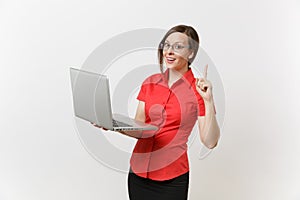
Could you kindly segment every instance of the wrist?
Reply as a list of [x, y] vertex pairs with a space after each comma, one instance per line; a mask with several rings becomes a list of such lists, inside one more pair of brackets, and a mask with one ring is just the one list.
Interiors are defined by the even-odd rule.
[[213, 114], [214, 113], [215, 115], [216, 111], [215, 113], [215, 107], [214, 102], [211, 98], [211, 100], [207, 101], [208, 100], [204, 101], [206, 113], [208, 114], [209, 113]]
[[210, 100], [205, 100], [204, 98], [204, 102], [205, 106], [214, 106], [214, 103], [213, 98], [208, 99]]

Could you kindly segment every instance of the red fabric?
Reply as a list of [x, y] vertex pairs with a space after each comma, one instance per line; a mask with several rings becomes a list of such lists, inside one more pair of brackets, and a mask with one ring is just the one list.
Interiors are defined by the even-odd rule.
[[189, 166], [187, 152], [187, 144], [188, 138], [193, 128], [198, 116], [205, 116], [205, 108], [203, 99], [196, 90], [195, 85], [196, 80], [191, 70], [187, 71], [182, 78], [177, 81], [169, 88], [167, 83], [167, 79], [169, 71], [168, 70], [163, 74], [156, 74], [149, 77], [143, 82], [139, 93], [137, 99], [145, 102], [145, 107], [146, 123], [157, 125], [159, 128], [152, 137], [138, 139], [130, 161], [132, 171], [136, 174], [142, 177], [154, 180], [169, 180], [185, 173], [189, 171]]

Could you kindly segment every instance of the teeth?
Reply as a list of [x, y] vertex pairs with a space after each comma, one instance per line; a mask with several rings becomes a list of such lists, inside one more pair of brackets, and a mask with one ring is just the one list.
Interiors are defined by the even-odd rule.
[[167, 60], [172, 61], [176, 60], [173, 58], [167, 58]]

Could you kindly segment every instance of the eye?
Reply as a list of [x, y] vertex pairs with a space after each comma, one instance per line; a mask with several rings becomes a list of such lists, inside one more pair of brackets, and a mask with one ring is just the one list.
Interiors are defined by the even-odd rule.
[[163, 44], [163, 49], [169, 49], [170, 48], [170, 44], [166, 43]]
[[174, 47], [176, 50], [180, 50], [184, 48], [184, 46], [180, 44], [175, 44]]

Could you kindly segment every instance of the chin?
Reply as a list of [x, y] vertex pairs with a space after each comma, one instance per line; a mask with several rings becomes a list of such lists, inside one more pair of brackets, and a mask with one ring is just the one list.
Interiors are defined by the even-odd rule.
[[180, 70], [181, 69], [180, 66], [179, 66], [175, 64], [167, 64], [166, 67], [167, 69], [176, 70]]
[[177, 65], [173, 63], [174, 64], [170, 64], [166, 63], [166, 68], [171, 69], [176, 69], [177, 67]]

